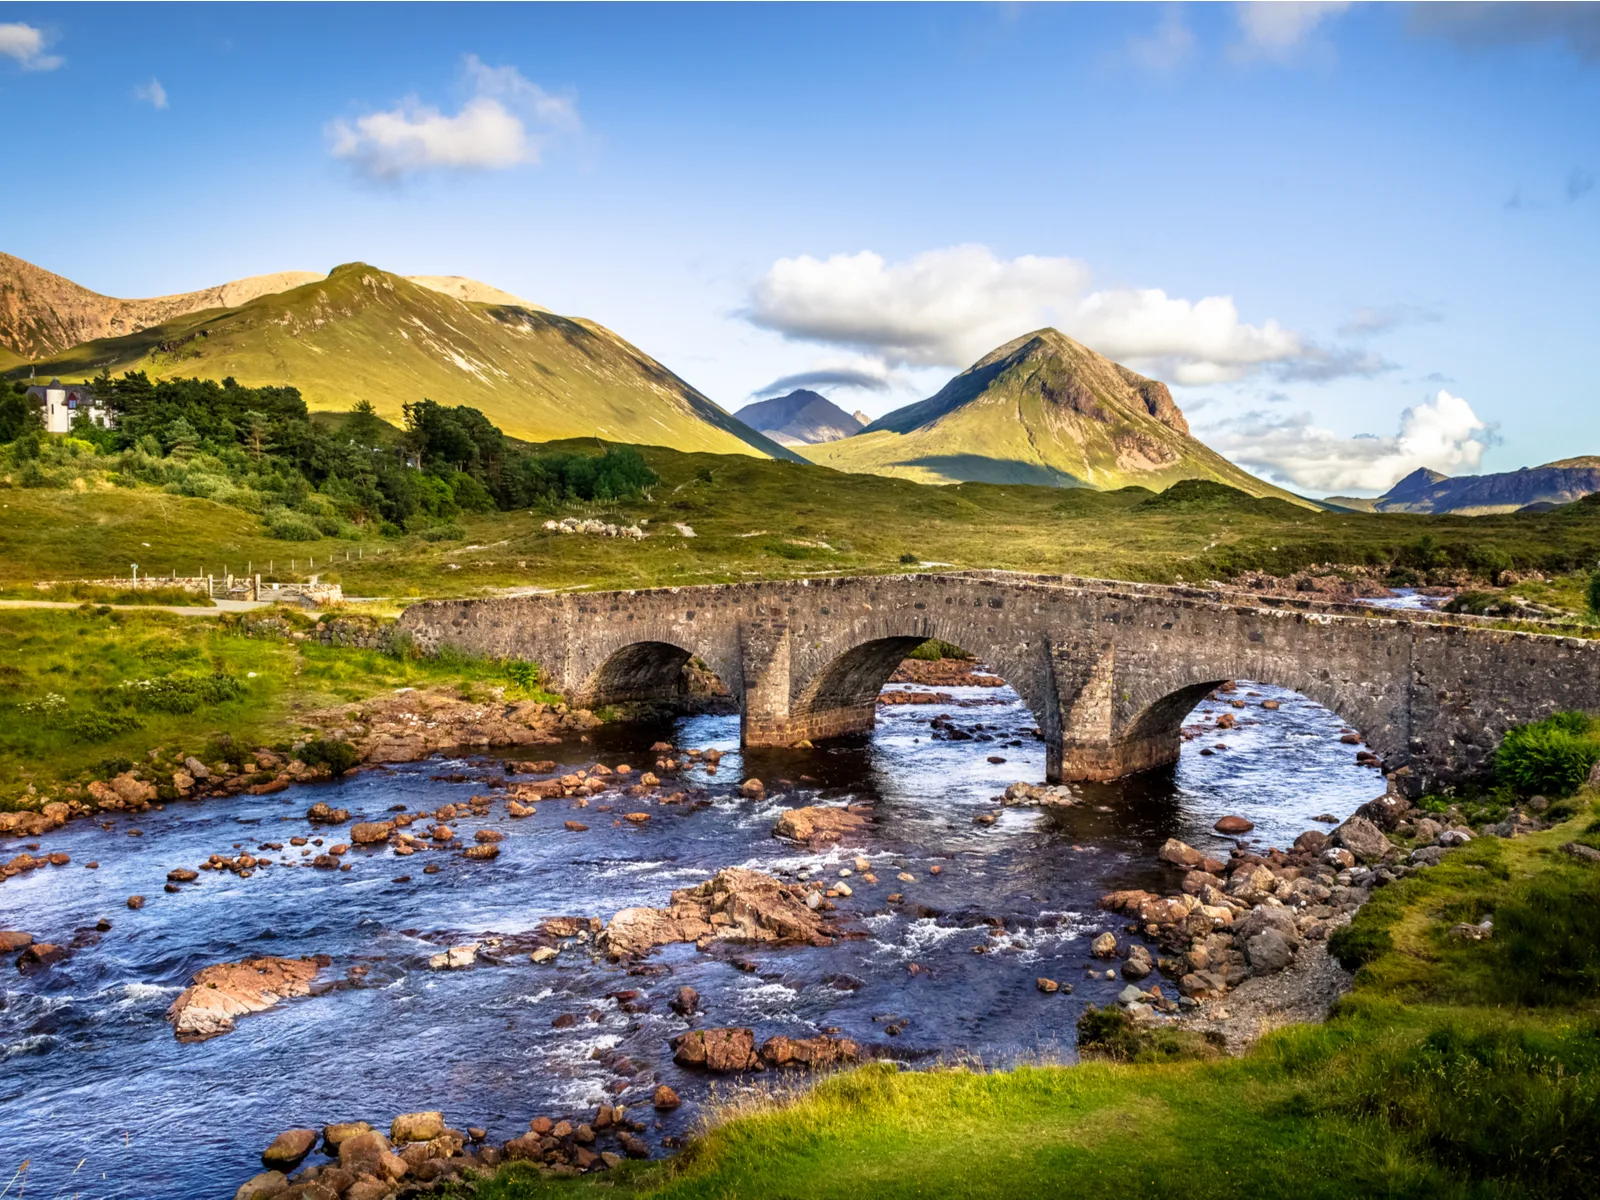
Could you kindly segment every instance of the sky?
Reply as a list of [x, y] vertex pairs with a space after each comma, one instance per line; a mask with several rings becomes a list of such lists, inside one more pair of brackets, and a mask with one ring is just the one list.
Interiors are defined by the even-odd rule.
[[1198, 436], [1250, 469], [1308, 494], [1375, 494], [1418, 467], [1471, 475], [1600, 452], [1600, 5], [1155, 4], [1083, 5], [41, 5], [0, 3], [0, 129], [13, 171], [0, 194], [0, 248], [108, 295], [136, 297], [187, 291], [254, 274], [365, 261], [400, 274], [462, 274], [616, 330], [728, 409], [801, 385], [874, 416], [928, 395], [997, 345], [1047, 324], [1170, 386]]

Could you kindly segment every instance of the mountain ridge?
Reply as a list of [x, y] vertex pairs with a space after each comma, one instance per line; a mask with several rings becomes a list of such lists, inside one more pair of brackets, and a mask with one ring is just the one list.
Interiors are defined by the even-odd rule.
[[998, 347], [950, 380], [937, 394], [882, 416], [851, 438], [801, 450], [809, 460], [841, 470], [888, 474], [934, 483], [965, 482], [1024, 483], [1109, 489], [1138, 484], [1158, 491], [1181, 479], [1206, 478], [1260, 496], [1270, 496], [1305, 505], [1307, 501], [1254, 477], [1195, 439], [1166, 385], [1133, 372], [1054, 329], [1029, 332]]
[[819, 393], [806, 389], [796, 389], [786, 395], [748, 404], [735, 412], [735, 417], [781, 444], [790, 446], [819, 444], [839, 440], [859, 432], [866, 423], [848, 413]]
[[1523, 467], [1514, 471], [1454, 477], [1424, 468], [1413, 471], [1378, 498], [1327, 497], [1327, 503], [1360, 511], [1395, 513], [1482, 515], [1510, 513], [1531, 505], [1551, 507], [1571, 503], [1600, 490], [1600, 456], [1575, 456], [1534, 467]]
[[673, 372], [599, 323], [514, 304], [461, 299], [438, 286], [439, 276], [424, 285], [366, 264], [350, 263], [291, 289], [260, 294], [240, 305], [187, 312], [131, 332], [90, 340], [5, 372], [84, 379], [103, 371], [143, 370], [155, 377], [235, 378], [244, 384], [296, 386], [312, 410], [346, 411], [365, 398], [388, 420], [399, 421], [404, 403], [425, 398], [477, 408], [512, 436], [531, 441], [594, 436], [613, 441], [798, 460], [796, 454], [738, 421]]

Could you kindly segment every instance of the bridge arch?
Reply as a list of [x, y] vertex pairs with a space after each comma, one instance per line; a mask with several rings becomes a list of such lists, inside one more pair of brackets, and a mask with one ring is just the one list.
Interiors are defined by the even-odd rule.
[[852, 626], [843, 634], [802, 648], [791, 677], [790, 719], [809, 739], [869, 731], [875, 725], [878, 696], [901, 662], [920, 644], [934, 639], [958, 646], [984, 663], [1018, 693], [1044, 729], [1055, 719], [1055, 698], [1046, 667], [1043, 639], [1028, 639], [1014, 644], [1003, 639], [981, 617], [965, 620], [941, 614], [890, 615]]

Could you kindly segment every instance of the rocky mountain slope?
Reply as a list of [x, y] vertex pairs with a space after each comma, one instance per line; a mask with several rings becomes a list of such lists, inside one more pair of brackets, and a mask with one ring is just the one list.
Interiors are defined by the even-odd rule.
[[1261, 496], [1293, 497], [1242, 470], [1195, 439], [1165, 385], [1118, 365], [1053, 329], [1043, 329], [1006, 343], [954, 378], [935, 396], [897, 410], [876, 421], [854, 437], [803, 449], [808, 459], [840, 470], [887, 474], [933, 483], [966, 481], [1116, 488], [1135, 484], [1158, 491], [1181, 479], [1206, 478]]
[[858, 433], [868, 422], [846, 412], [818, 393], [803, 388], [783, 396], [746, 405], [733, 414], [740, 420], [781, 444], [792, 446], [832, 442]]
[[1551, 507], [1572, 502], [1600, 490], [1600, 456], [1582, 456], [1515, 471], [1453, 478], [1423, 467], [1411, 473], [1377, 499], [1330, 497], [1327, 503], [1367, 511], [1483, 515], [1513, 512], [1532, 505]]
[[[756, 454], [793, 459], [793, 453], [744, 425], [654, 359], [595, 322], [557, 315], [474, 281], [451, 277], [404, 278], [358, 262], [336, 268], [325, 277], [263, 277], [292, 285], [280, 290], [257, 280], [155, 301], [113, 301], [25, 264], [11, 276], [23, 284], [4, 292], [12, 318], [3, 330], [16, 352], [35, 360], [6, 372], [82, 379], [104, 371], [144, 370], [155, 376], [233, 377], [245, 385], [295, 385], [313, 410], [347, 411], [357, 400], [369, 399], [383, 418], [399, 421], [403, 403], [424, 398], [478, 408], [511, 436], [532, 440], [597, 436], [611, 441], [670, 446], [680, 450]], [[95, 338], [57, 350], [60, 341], [97, 330]], [[258, 292], [241, 303], [226, 303], [251, 290]]]

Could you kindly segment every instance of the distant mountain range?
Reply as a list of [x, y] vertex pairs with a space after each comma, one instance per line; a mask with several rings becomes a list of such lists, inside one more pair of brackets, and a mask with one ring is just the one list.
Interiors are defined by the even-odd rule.
[[302, 272], [256, 277], [193, 293], [147, 300], [122, 300], [100, 295], [12, 256], [0, 256], [0, 343], [10, 358], [0, 366], [9, 375], [86, 379], [102, 371], [143, 370], [155, 376], [233, 377], [245, 385], [294, 385], [313, 410], [344, 411], [365, 398], [388, 420], [399, 421], [403, 403], [424, 398], [478, 408], [510, 435], [531, 440], [586, 436], [693, 451], [755, 454], [797, 460], [793, 452], [744, 425], [671, 371], [608, 329], [589, 320], [561, 316], [485, 284], [457, 277], [402, 277], [359, 262], [338, 267], [324, 277]]
[[814, 391], [800, 389], [783, 396], [746, 405], [734, 414], [741, 421], [783, 445], [792, 446], [813, 445], [836, 441], [858, 433], [868, 422], [860, 416], [847, 413], [831, 401]]
[[895, 475], [933, 484], [966, 481], [1116, 488], [1137, 484], [1158, 491], [1182, 479], [1201, 478], [1227, 484], [1257, 496], [1298, 499], [1247, 473], [1194, 438], [1166, 386], [1114, 363], [1054, 329], [1043, 329], [1006, 343], [954, 378], [935, 396], [889, 413], [850, 438], [802, 447], [802, 453], [813, 462], [848, 471]]
[[1404, 478], [1383, 495], [1376, 498], [1328, 497], [1327, 504], [1371, 512], [1454, 513], [1465, 515], [1490, 515], [1529, 509], [1536, 511], [1569, 503], [1600, 490], [1600, 456], [1582, 456], [1515, 471], [1453, 478], [1422, 467]]

